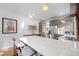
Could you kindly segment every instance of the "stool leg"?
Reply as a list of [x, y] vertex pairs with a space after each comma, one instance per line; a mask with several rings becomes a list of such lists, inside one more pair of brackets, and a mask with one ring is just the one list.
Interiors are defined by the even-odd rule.
[[37, 52], [34, 53], [29, 56], [32, 56], [36, 54], [37, 57]]
[[22, 52], [21, 47], [16, 48], [19, 50], [20, 54], [20, 56], [22, 56]]

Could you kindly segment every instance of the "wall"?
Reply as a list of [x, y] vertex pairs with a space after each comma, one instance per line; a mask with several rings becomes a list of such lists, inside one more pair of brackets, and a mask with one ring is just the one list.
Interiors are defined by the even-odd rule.
[[[0, 49], [3, 49], [13, 45], [12, 37], [13, 38], [14, 36], [17, 40], [18, 42], [19, 37], [22, 37], [24, 35], [22, 34], [27, 34], [27, 29], [28, 27], [26, 26], [31, 25], [37, 25], [38, 20], [37, 22], [36, 20], [34, 21], [35, 20], [31, 21], [32, 20], [25, 17], [15, 16], [16, 15], [11, 13], [8, 15], [9, 14], [5, 15], [7, 14], [3, 12], [2, 15], [0, 12]], [[18, 27], [17, 25], [18, 29], [17, 27], [17, 33], [13, 34], [2, 34], [2, 17], [5, 17], [15, 19], [18, 21], [18, 25], [17, 23]], [[1, 9], [0, 11], [1, 13]], [[24, 22], [24, 26], [23, 24]]]
[[[0, 49], [5, 48], [3, 47], [7, 48], [5, 47], [10, 46], [8, 45], [12, 43], [12, 37], [16, 37], [20, 36], [20, 33], [12, 34], [2, 34], [2, 17], [0, 17]], [[8, 16], [11, 18], [14, 18], [12, 17]], [[7, 17], [6, 15], [5, 17]], [[16, 19], [15, 17], [14, 19]]]
[[28, 26], [31, 25], [36, 26], [36, 31], [34, 33], [38, 34], [39, 32], [39, 20], [35, 18], [28, 18], [27, 21], [25, 21], [26, 24], [25, 25], [23, 33], [24, 35], [28, 34], [32, 34], [32, 31], [28, 29]]

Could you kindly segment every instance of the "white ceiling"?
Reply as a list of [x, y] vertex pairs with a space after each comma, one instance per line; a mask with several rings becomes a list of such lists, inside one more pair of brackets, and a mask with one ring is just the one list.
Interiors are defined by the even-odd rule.
[[15, 3], [17, 4], [13, 3], [6, 3], [8, 4], [4, 3], [4, 4], [0, 4], [0, 15], [3, 13], [7, 15], [9, 14], [13, 14], [13, 15], [21, 17], [21, 16], [25, 17], [29, 17], [28, 16], [33, 14], [34, 16], [35, 18], [36, 16], [36, 19], [51, 18], [50, 17], [64, 15], [65, 14], [69, 14], [70, 12], [70, 4], [68, 3], [63, 4], [65, 3], [60, 3], [54, 4], [56, 3], [52, 4], [54, 3], [47, 4], [49, 5], [49, 10], [46, 12], [45, 13], [42, 9], [42, 6], [45, 4], [39, 3]]

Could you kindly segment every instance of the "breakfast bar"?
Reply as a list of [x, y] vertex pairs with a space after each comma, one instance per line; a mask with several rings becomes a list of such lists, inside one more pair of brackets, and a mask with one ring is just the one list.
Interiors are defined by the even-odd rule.
[[21, 37], [20, 40], [35, 50], [39, 53], [43, 55], [44, 56], [79, 56], [79, 48], [75, 47], [75, 43], [77, 43], [75, 41], [71, 41], [57, 40], [48, 38], [36, 36], [24, 36], [26, 37]]

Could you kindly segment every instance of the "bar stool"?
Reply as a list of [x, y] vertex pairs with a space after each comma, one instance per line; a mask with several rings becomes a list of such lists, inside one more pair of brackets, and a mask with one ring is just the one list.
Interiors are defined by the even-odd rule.
[[13, 42], [14, 46], [14, 53], [15, 57], [17, 55], [15, 54], [16, 52], [18, 56], [22, 56], [22, 52], [21, 48], [22, 48], [26, 45], [21, 42], [16, 42], [16, 40], [13, 36], [13, 39], [12, 39], [14, 43]]
[[[15, 43], [16, 39], [13, 39], [14, 43], [14, 45], [15, 49], [13, 50], [17, 49], [17, 52], [18, 56], [22, 56], [22, 54], [23, 50], [22, 52], [23, 48], [27, 47], [34, 52], [28, 56], [38, 56], [38, 54], [40, 54], [35, 50], [33, 49], [29, 46], [23, 42], [21, 41], [19, 41]], [[43, 56], [41, 55], [39, 55], [39, 56]], [[26, 49], [26, 51], [27, 51], [27, 50]]]
[[17, 48], [17, 52], [19, 56], [22, 56], [22, 48], [23, 48], [26, 46], [23, 42], [19, 42], [16, 44]]

